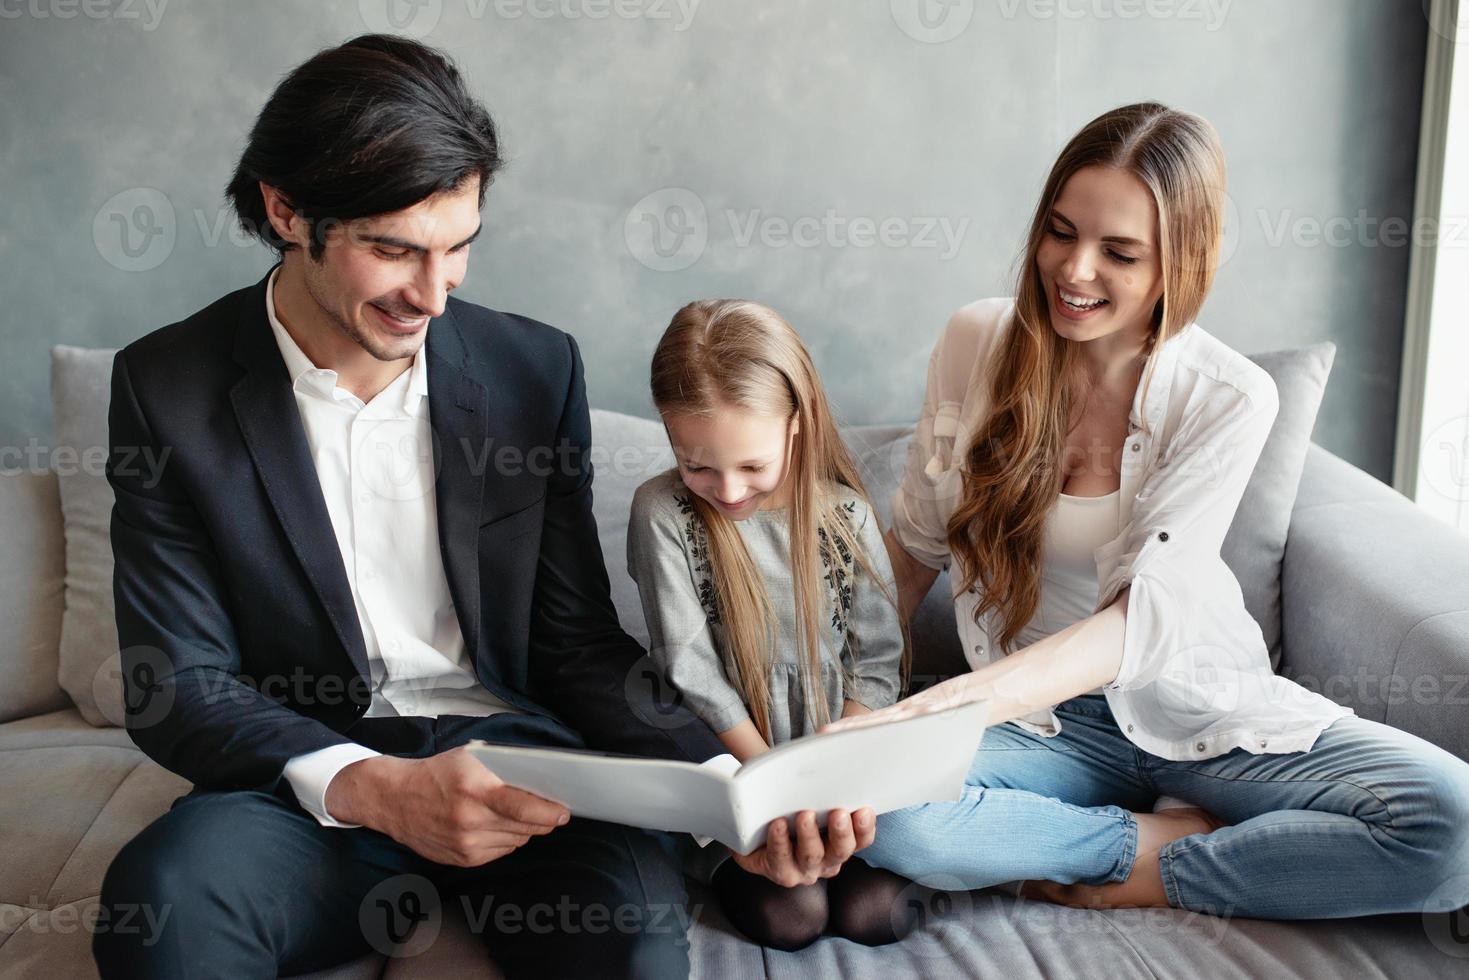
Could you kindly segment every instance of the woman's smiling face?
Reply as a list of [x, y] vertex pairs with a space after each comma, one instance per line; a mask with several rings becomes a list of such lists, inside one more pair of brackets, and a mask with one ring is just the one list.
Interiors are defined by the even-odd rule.
[[1145, 185], [1131, 173], [1111, 167], [1089, 166], [1076, 171], [1063, 185], [1053, 205], [1036, 259], [1037, 271], [1047, 295], [1052, 328], [1065, 339], [1084, 342], [1124, 332], [1129, 341], [1141, 343], [1152, 329], [1153, 313], [1163, 291], [1160, 252], [1157, 240], [1158, 215], [1155, 201]]

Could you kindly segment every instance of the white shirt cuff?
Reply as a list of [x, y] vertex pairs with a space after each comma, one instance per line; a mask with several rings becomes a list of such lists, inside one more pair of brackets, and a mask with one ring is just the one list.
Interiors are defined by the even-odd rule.
[[382, 755], [376, 751], [354, 743], [344, 743], [298, 756], [285, 763], [283, 775], [291, 786], [301, 806], [324, 827], [339, 828], [354, 828], [362, 825], [337, 821], [326, 811], [325, 798], [330, 782], [344, 768], [356, 762]]

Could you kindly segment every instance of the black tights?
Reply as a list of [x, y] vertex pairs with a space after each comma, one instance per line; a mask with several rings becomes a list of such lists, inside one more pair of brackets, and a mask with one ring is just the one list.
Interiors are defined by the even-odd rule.
[[857, 858], [848, 860], [836, 876], [812, 884], [785, 888], [739, 867], [732, 859], [721, 864], [712, 882], [725, 915], [746, 937], [763, 946], [791, 951], [806, 947], [825, 932], [869, 946], [885, 945], [903, 938], [913, 926], [917, 911], [912, 904], [900, 900], [910, 881], [890, 871], [874, 868]]

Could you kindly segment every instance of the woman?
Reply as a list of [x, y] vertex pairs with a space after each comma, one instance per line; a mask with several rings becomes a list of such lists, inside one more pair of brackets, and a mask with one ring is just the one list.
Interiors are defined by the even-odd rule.
[[[956, 313], [932, 354], [925, 405], [886, 539], [906, 618], [944, 567], [952, 566], [959, 628], [972, 670], [882, 711], [836, 723], [827, 730], [882, 722], [982, 698], [992, 703], [991, 720], [960, 800], [886, 813], [863, 859], [911, 878], [977, 887], [1022, 879], [1022, 893], [1090, 907], [1170, 906], [1215, 914], [1294, 919], [1452, 909], [1469, 902], [1469, 764], [1421, 739], [1365, 719], [1272, 673], [1263, 642], [1219, 549], [1278, 409], [1270, 376], [1192, 323], [1210, 288], [1221, 236], [1224, 166], [1217, 136], [1205, 120], [1149, 102], [1110, 111], [1089, 124], [1066, 146], [1051, 173], [1034, 216], [1014, 301], [979, 301]], [[1160, 795], [1192, 802], [1150, 812]]]

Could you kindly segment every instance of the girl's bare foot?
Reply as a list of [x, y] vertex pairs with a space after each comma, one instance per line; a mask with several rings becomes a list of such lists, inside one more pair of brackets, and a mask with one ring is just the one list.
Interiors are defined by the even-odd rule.
[[1186, 836], [1209, 833], [1227, 824], [1201, 808], [1189, 807], [1169, 809], [1156, 813], [1134, 813], [1138, 835], [1136, 859], [1129, 876], [1125, 881], [1102, 885], [1064, 884], [1048, 881], [1025, 881], [1018, 892], [1021, 898], [1036, 898], [1073, 907], [1097, 909], [1138, 907], [1169, 907], [1162, 880], [1159, 853], [1165, 845]]

